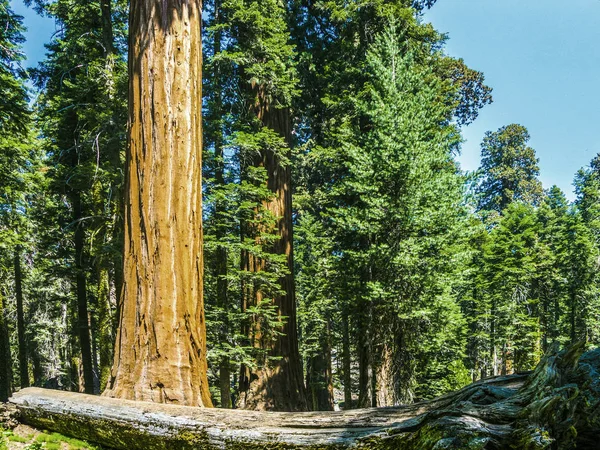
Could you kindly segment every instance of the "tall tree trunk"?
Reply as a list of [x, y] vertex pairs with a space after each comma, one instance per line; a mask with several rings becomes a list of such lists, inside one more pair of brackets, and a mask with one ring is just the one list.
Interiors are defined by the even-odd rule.
[[15, 250], [14, 261], [14, 270], [16, 297], [17, 319], [18, 347], [20, 382], [21, 389], [30, 386], [27, 351], [27, 344], [25, 328], [24, 309], [24, 304], [22, 287], [21, 256], [21, 247], [17, 246]]
[[[220, 333], [220, 342], [228, 342], [230, 337], [230, 326], [228, 318], [230, 307], [228, 295], [228, 256], [227, 247], [220, 244], [228, 232], [221, 221], [226, 219], [226, 205], [223, 200], [217, 199], [215, 207], [215, 215], [218, 222], [216, 230], [216, 237], [218, 245], [216, 252], [217, 304], [222, 314], [222, 323]], [[218, 61], [214, 67], [215, 95], [213, 109], [213, 119], [218, 125], [214, 136], [215, 158], [216, 163], [215, 172], [215, 185], [222, 188], [225, 184], [225, 171], [223, 133], [222, 123], [224, 114], [222, 102], [223, 88], [223, 78]], [[229, 356], [223, 355], [219, 363], [219, 385], [222, 408], [232, 408], [231, 387], [231, 364]], [[213, 55], [220, 55], [222, 46], [222, 33], [218, 28], [214, 35], [214, 42]], [[219, 25], [221, 21], [221, 0], [214, 0], [214, 24]]]
[[9, 401], [8, 399], [12, 393], [12, 364], [10, 348], [9, 334], [4, 309], [4, 300], [0, 292], [0, 359], [2, 362], [0, 365], [0, 403]]
[[328, 323], [321, 340], [319, 353], [309, 358], [307, 366], [307, 378], [306, 385], [310, 395], [312, 410], [317, 411], [334, 411], [333, 377], [331, 359], [331, 335]]
[[207, 377], [206, 334], [203, 298], [202, 203], [202, 75], [201, 34], [202, 6], [200, 0], [133, 0], [130, 7], [129, 46], [129, 146], [127, 155], [125, 217], [124, 281], [120, 313], [120, 324], [116, 341], [114, 365], [105, 395], [120, 398], [198, 406], [211, 406]]
[[[370, 397], [371, 391], [371, 360], [369, 336], [369, 330], [363, 325], [358, 332], [358, 354], [359, 376], [359, 389], [358, 408], [364, 408], [372, 406]], [[363, 316], [359, 320], [364, 321]]]
[[569, 320], [570, 324], [570, 343], [573, 344], [576, 342], [576, 314], [577, 310], [576, 305], [577, 304], [576, 299], [576, 293], [575, 289], [571, 287], [569, 292], [570, 308]]
[[81, 360], [83, 371], [84, 391], [89, 394], [94, 394], [94, 375], [89, 322], [86, 275], [84, 269], [84, 245], [85, 233], [82, 221], [83, 215], [80, 192], [77, 190], [72, 190], [71, 195], [73, 210], [73, 216], [75, 227], [74, 237], [75, 247], [76, 291], [77, 299], [77, 324], [81, 356]]
[[110, 302], [110, 289], [108, 269], [101, 264], [98, 273], [98, 315], [99, 319], [98, 330], [99, 362], [99, 387], [102, 392], [105, 389], [109, 379], [111, 370], [113, 343], [113, 335], [112, 318]]
[[496, 339], [496, 305], [495, 300], [493, 297], [491, 301], [490, 328], [490, 357], [491, 371], [490, 376], [495, 376], [498, 374], [497, 365]]
[[352, 393], [351, 360], [350, 340], [349, 331], [348, 313], [344, 313], [342, 320], [343, 322], [343, 347], [342, 351], [343, 367], [344, 402], [344, 409], [350, 409], [353, 407], [352, 402]]
[[112, 18], [112, 0], [100, 0], [102, 27], [103, 44], [105, 48], [105, 55], [112, 55], [115, 53], [114, 48], [114, 40]]
[[[291, 187], [291, 169], [289, 164], [283, 164], [281, 156], [270, 150], [263, 150], [254, 162], [254, 166], [265, 167], [268, 177], [267, 186], [274, 195], [273, 199], [263, 206], [277, 218], [275, 232], [279, 238], [271, 249], [274, 253], [286, 256], [289, 273], [281, 278], [280, 283], [284, 294], [273, 297], [273, 303], [277, 308], [279, 316], [285, 318], [274, 340], [262, 339], [261, 330], [256, 329], [256, 322], [249, 327], [255, 335], [254, 343], [260, 345], [267, 354], [267, 362], [255, 368], [242, 367], [240, 381], [240, 397], [239, 406], [246, 409], [292, 411], [303, 411], [308, 409], [302, 366], [298, 348], [295, 288], [293, 269], [292, 196]], [[272, 129], [285, 139], [287, 156], [289, 155], [292, 138], [291, 130], [292, 122], [289, 108], [278, 108], [273, 105], [264, 87], [253, 85], [256, 101], [253, 109], [262, 126]], [[250, 253], [245, 253], [241, 256], [246, 260], [241, 264], [248, 270], [258, 272], [265, 269], [265, 262]], [[262, 299], [262, 293], [254, 289], [245, 300], [255, 306]], [[244, 310], [250, 305], [242, 305]]]

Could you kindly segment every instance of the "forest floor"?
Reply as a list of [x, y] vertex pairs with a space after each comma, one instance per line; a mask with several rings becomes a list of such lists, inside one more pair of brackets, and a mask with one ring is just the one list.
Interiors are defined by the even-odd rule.
[[81, 440], [68, 437], [61, 434], [33, 428], [27, 425], [18, 423], [14, 418], [14, 407], [0, 403], [0, 450], [41, 450], [45, 449], [50, 450], [101, 450], [102, 448], [96, 445], [93, 445]]

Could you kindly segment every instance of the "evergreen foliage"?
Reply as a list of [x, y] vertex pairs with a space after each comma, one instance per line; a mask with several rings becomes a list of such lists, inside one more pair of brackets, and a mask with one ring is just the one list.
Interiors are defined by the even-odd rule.
[[[444, 52], [446, 37], [424, 22], [422, 12], [436, 1], [282, 0], [210, 0], [205, 3], [203, 37], [203, 204], [205, 260], [204, 280], [210, 389], [216, 406], [322, 410], [391, 405], [432, 398], [488, 376], [531, 370], [552, 345], [586, 341], [588, 346], [600, 346], [600, 154], [575, 175], [576, 201], [570, 202], [556, 185], [543, 192], [538, 161], [525, 126], [513, 124], [486, 133], [481, 146], [481, 169], [465, 174], [455, 160], [461, 145], [461, 127], [473, 122], [492, 98], [483, 74]], [[0, 402], [17, 386], [35, 385], [100, 393], [109, 378], [122, 284], [124, 156], [127, 139], [127, 1], [33, 0], [28, 3], [59, 25], [41, 64], [28, 72], [22, 66], [23, 20], [12, 12], [8, 0], [0, 2]], [[267, 380], [290, 375], [285, 366], [295, 357], [295, 346], [300, 347], [300, 389], [282, 390]], [[245, 405], [241, 398], [261, 376], [267, 381]], [[293, 210], [273, 206], [293, 192]], [[283, 310], [285, 297], [297, 306], [297, 316]], [[281, 249], [282, 241], [293, 238], [293, 257]], [[36, 100], [32, 103], [26, 81], [31, 79]]]

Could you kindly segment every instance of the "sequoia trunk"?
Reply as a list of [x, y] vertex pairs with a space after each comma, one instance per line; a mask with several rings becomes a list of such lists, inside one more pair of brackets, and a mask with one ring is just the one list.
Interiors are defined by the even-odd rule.
[[[268, 176], [267, 184], [274, 196], [264, 207], [278, 220], [274, 232], [280, 238], [273, 244], [272, 251], [277, 254], [286, 255], [289, 273], [280, 279], [283, 294], [273, 297], [273, 303], [277, 308], [278, 314], [284, 318], [283, 324], [278, 331], [278, 335], [272, 340], [251, 337], [255, 345], [266, 346], [267, 362], [255, 368], [242, 367], [240, 381], [240, 407], [247, 409], [291, 411], [302, 411], [308, 409], [301, 362], [298, 348], [294, 278], [293, 272], [291, 167], [283, 162], [281, 156], [270, 150], [264, 150], [256, 158], [253, 165], [265, 168]], [[261, 86], [253, 86], [253, 90], [256, 95], [256, 103], [253, 109], [262, 126], [273, 129], [286, 141], [288, 156], [292, 138], [291, 130], [292, 122], [289, 108], [278, 108], [271, 104], [270, 98]], [[242, 256], [242, 268], [251, 271], [260, 271], [265, 269], [265, 262], [246, 251]], [[247, 290], [244, 301], [243, 309], [257, 304], [261, 298], [261, 293]], [[260, 330], [255, 330], [255, 324], [250, 324], [250, 330], [260, 335]]]
[[132, 0], [130, 8], [129, 78], [130, 82], [129, 115], [129, 147], [127, 155], [125, 217], [124, 278], [114, 365], [105, 395], [127, 399], [201, 406], [211, 406], [207, 380], [206, 337], [203, 297], [202, 198], [201, 51], [201, 2], [197, 0]]

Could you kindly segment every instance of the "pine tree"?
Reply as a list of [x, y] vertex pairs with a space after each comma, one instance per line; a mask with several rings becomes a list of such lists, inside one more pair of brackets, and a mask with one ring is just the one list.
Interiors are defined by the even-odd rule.
[[[17, 320], [19, 375], [19, 386], [24, 387], [29, 386], [29, 371], [25, 322], [25, 302], [23, 294], [23, 275], [21, 269], [21, 261], [23, 245], [27, 238], [27, 195], [32, 192], [31, 173], [36, 170], [35, 154], [30, 133], [31, 116], [28, 104], [29, 98], [25, 82], [27, 75], [21, 66], [22, 59], [21, 46], [24, 40], [22, 18], [11, 11], [8, 0], [2, 0], [0, 4], [0, 21], [2, 28], [0, 35], [0, 220], [0, 237], [2, 253], [0, 260], [0, 268], [2, 272], [11, 271], [14, 284]], [[0, 354], [10, 362], [9, 331], [5, 316], [6, 299], [2, 298], [0, 312]], [[0, 376], [0, 397], [7, 397], [11, 392], [12, 375], [3, 366]], [[0, 289], [4, 290], [9, 286], [3, 285]], [[6, 364], [9, 370], [11, 364]], [[4, 297], [1, 291], [0, 297]]]
[[[70, 234], [72, 242], [64, 242], [55, 258], [71, 253], [73, 290], [76, 302], [68, 306], [73, 317], [71, 327], [78, 339], [71, 343], [73, 354], [71, 372], [75, 384], [80, 384], [77, 376], [80, 353], [85, 392], [97, 392], [106, 380], [112, 344], [112, 309], [116, 306], [109, 294], [111, 283], [119, 288], [120, 264], [110, 264], [120, 250], [118, 233], [114, 231], [120, 214], [120, 186], [122, 182], [122, 155], [125, 139], [125, 66], [124, 52], [125, 12], [123, 2], [103, 0], [99, 5], [73, 0], [59, 0], [52, 2], [37, 2], [38, 10], [54, 18], [62, 27], [61, 31], [48, 46], [48, 56], [33, 73], [37, 88], [42, 89], [37, 110], [43, 140], [43, 147], [49, 159], [49, 188], [56, 197], [53, 206], [48, 211]], [[55, 235], [54, 242], [64, 239]]]
[[527, 146], [530, 136], [525, 127], [516, 124], [512, 124], [501, 128], [495, 132], [487, 132], [481, 145], [481, 155], [482, 159], [480, 168], [482, 179], [478, 191], [481, 197], [479, 207], [483, 210], [494, 210], [500, 213], [512, 202], [516, 200], [535, 205], [539, 200], [542, 194], [542, 187], [538, 178], [539, 172], [538, 161], [532, 148]]
[[516, 370], [528, 370], [533, 368], [541, 356], [539, 314], [539, 300], [533, 283], [540, 260], [540, 254], [538, 242], [539, 224], [531, 206], [520, 202], [513, 202], [507, 208], [497, 227], [492, 230], [489, 240], [484, 248], [484, 274], [486, 295], [489, 299], [487, 305], [490, 323], [490, 356], [493, 375], [511, 373]]

